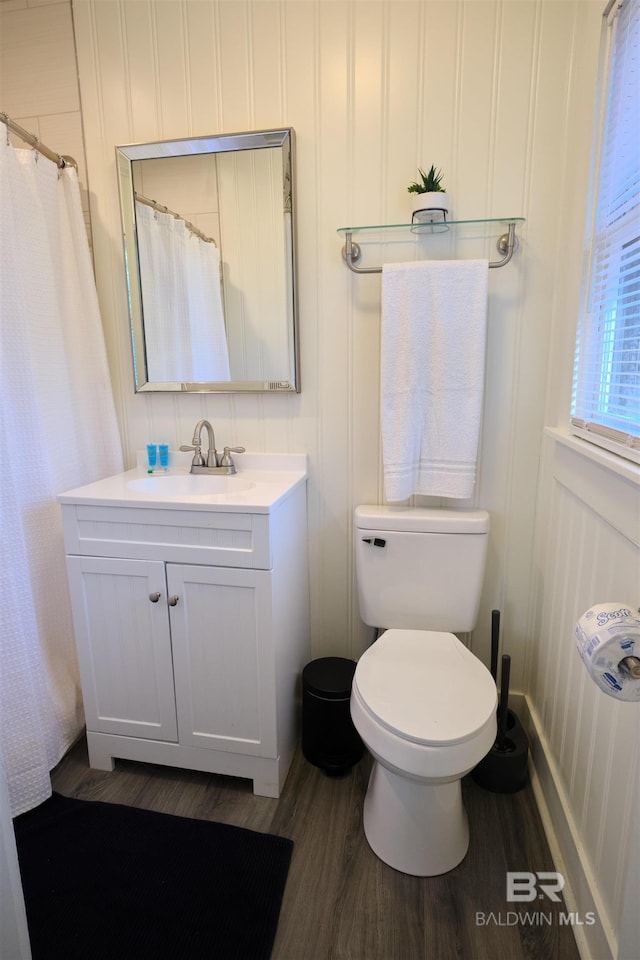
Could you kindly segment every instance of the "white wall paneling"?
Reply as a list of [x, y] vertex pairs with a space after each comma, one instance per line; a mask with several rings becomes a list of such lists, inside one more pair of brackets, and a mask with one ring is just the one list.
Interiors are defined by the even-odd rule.
[[541, 505], [536, 552], [536, 642], [529, 645], [527, 687], [541, 733], [537, 747], [546, 753], [540, 766], [544, 790], [561, 796], [568, 820], [556, 818], [556, 841], [566, 862], [579, 861], [584, 884], [575, 884], [576, 909], [583, 913], [595, 907], [598, 917], [598, 930], [581, 930], [589, 949], [585, 956], [603, 956], [603, 943], [615, 957], [626, 891], [625, 875], [636, 867], [640, 851], [634, 847], [633, 829], [638, 807], [638, 756], [639, 704], [617, 701], [601, 692], [585, 670], [575, 645], [574, 626], [579, 617], [594, 603], [611, 602], [640, 605], [640, 469], [630, 464], [627, 471], [615, 472], [583, 452], [584, 442], [565, 440], [551, 431], [546, 438], [541, 476], [544, 499]]
[[[557, 217], [557, 196], [545, 186], [576, 161], [564, 134], [578, 9], [572, 3], [371, 3], [221, 2], [105, 3], [75, 0], [74, 11], [94, 207], [97, 276], [128, 459], [151, 437], [164, 439], [174, 446], [188, 438], [196, 418], [207, 414], [221, 439], [259, 450], [306, 450], [311, 464], [310, 503], [313, 652], [359, 654], [367, 638], [359, 622], [353, 582], [351, 512], [355, 503], [382, 498], [378, 409], [380, 277], [354, 277], [344, 268], [335, 229], [342, 224], [405, 220], [409, 210], [406, 188], [421, 164], [442, 166], [457, 216], [526, 215], [519, 254], [507, 268], [491, 273], [487, 387], [477, 503], [491, 510], [493, 528], [487, 582], [473, 648], [487, 659], [491, 608], [502, 607], [509, 650], [514, 658], [514, 686], [522, 686], [521, 652], [525, 643], [538, 454], [543, 408], [530, 401], [544, 392], [557, 247], [548, 230]], [[276, 125], [294, 126], [298, 145], [298, 204], [302, 393], [299, 397], [133, 396], [113, 149], [116, 143]]]

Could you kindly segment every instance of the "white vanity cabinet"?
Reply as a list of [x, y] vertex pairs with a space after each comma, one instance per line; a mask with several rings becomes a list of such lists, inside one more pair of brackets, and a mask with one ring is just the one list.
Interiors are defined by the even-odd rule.
[[66, 494], [62, 506], [68, 574], [85, 709], [90, 765], [99, 769], [112, 770], [114, 758], [146, 761], [253, 779], [255, 794], [279, 797], [297, 741], [301, 670], [309, 658], [305, 483], [300, 483], [265, 513], [211, 510], [199, 504], [181, 505], [92, 502]]

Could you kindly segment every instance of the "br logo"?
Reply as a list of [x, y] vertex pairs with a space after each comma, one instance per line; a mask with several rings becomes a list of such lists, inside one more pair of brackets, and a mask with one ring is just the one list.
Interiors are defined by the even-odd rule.
[[563, 875], [558, 872], [539, 872], [535, 873], [523, 871], [507, 872], [506, 877], [506, 901], [524, 901], [528, 902], [546, 897], [554, 902], [560, 902], [561, 898], [558, 894], [564, 888], [565, 882]]

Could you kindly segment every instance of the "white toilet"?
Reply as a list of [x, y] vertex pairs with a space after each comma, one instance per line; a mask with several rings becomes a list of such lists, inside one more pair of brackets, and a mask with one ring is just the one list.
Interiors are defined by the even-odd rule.
[[380, 859], [401, 872], [417, 876], [434, 876], [452, 870], [465, 856], [469, 842], [469, 829], [461, 793], [461, 779], [490, 751], [496, 736], [497, 688], [489, 671], [451, 631], [469, 632], [476, 623], [485, 562], [490, 515], [481, 509], [460, 511], [390, 506], [358, 506], [355, 511], [356, 563], [361, 618], [371, 626], [386, 629], [357, 662], [350, 703], [353, 723], [375, 761], [364, 803], [363, 823], [367, 841]]

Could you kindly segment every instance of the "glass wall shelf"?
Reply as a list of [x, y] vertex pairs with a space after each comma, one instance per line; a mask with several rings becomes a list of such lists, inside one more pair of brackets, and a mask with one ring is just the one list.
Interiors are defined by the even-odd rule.
[[[355, 273], [380, 273], [382, 266], [358, 266], [365, 252], [369, 253], [373, 247], [384, 247], [384, 262], [430, 259], [477, 259], [486, 257], [490, 268], [506, 265], [511, 259], [518, 246], [516, 231], [517, 226], [525, 223], [525, 217], [502, 217], [500, 218], [445, 221], [441, 219], [399, 224], [341, 227], [336, 231], [345, 237], [345, 242], [342, 253], [347, 266]], [[493, 262], [489, 258], [494, 244], [502, 258]], [[381, 255], [378, 248], [372, 254], [379, 263]], [[357, 234], [358, 242], [353, 238]]]

